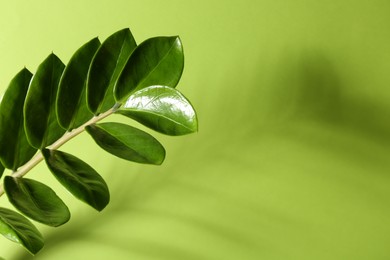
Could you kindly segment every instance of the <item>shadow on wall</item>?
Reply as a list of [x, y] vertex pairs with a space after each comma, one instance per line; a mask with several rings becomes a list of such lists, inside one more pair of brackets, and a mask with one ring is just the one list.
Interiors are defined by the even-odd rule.
[[[333, 143], [323, 136], [322, 129], [356, 135], [382, 145], [390, 145], [390, 107], [353, 94], [353, 90], [331, 60], [319, 52], [307, 52], [299, 56], [282, 60], [282, 64], [276, 68], [276, 76], [265, 89], [260, 89], [257, 83], [244, 84], [238, 75], [228, 75], [230, 83], [219, 86], [221, 93], [234, 92], [239, 84], [250, 87], [242, 89], [242, 93], [222, 97], [206, 109], [213, 109], [213, 115], [201, 129], [208, 130], [208, 136], [201, 133], [192, 139], [193, 147], [186, 150], [176, 151], [177, 162], [165, 168], [166, 175], [150, 177], [158, 179], [147, 187], [136, 182], [131, 184], [134, 191], [131, 196], [114, 198], [102, 217], [93, 216], [76, 219], [60, 230], [53, 230], [46, 237], [47, 243], [44, 250], [38, 255], [38, 259], [50, 259], [56, 248], [84, 240], [94, 244], [101, 252], [104, 246], [112, 246], [120, 250], [158, 258], [158, 254], [166, 255], [166, 259], [213, 259], [195, 255], [200, 252], [198, 245], [212, 247], [211, 255], [239, 248], [244, 252], [254, 251], [251, 259], [259, 259], [261, 254], [271, 249], [276, 259], [286, 259], [281, 255], [287, 244], [279, 241], [288, 229], [292, 233], [286, 237], [293, 251], [299, 243], [298, 234], [302, 245], [313, 241], [310, 231], [294, 227], [296, 218], [306, 227], [306, 212], [312, 213], [310, 203], [304, 204], [302, 216], [290, 212], [289, 206], [280, 206], [281, 201], [293, 198], [300, 189], [312, 194], [316, 191], [308, 188], [312, 186], [312, 173], [319, 174], [317, 168], [326, 167], [326, 174], [341, 171], [323, 160], [307, 170], [307, 162], [318, 157], [301, 158], [327, 146], [331, 154], [337, 152], [343, 160], [347, 154], [353, 153], [354, 158], [365, 158], [370, 152], [359, 146], [350, 148], [351, 142]], [[315, 148], [309, 151], [305, 147], [297, 152], [296, 145], [283, 153], [285, 146], [269, 152], [268, 147], [262, 146], [269, 132], [280, 138], [287, 136]], [[177, 239], [168, 240], [163, 232], [151, 233], [148, 229], [162, 230], [166, 219], [170, 220], [171, 234], [177, 234]], [[327, 203], [335, 208], [331, 202], [325, 200], [323, 212], [319, 210], [319, 215], [326, 219], [322, 212], [336, 219], [341, 217], [337, 213], [327, 213]], [[290, 183], [288, 178], [294, 175], [307, 178], [307, 186], [302, 182]], [[302, 133], [301, 126], [313, 125], [317, 126], [316, 131]], [[21, 251], [15, 260], [32, 259], [27, 253]], [[166, 239], [159, 244], [151, 239], [151, 235], [160, 235]], [[312, 224], [313, 232], [316, 236], [329, 227], [319, 228]], [[127, 225], [134, 225], [127, 229], [128, 235], [116, 233]], [[283, 193], [295, 185], [297, 190], [287, 196]], [[216, 247], [206, 239], [218, 237]], [[218, 259], [239, 259], [229, 251], [230, 258], [213, 258]], [[184, 156], [195, 146], [199, 147], [192, 151], [191, 158]], [[292, 154], [300, 152], [305, 156], [290, 158]], [[177, 246], [184, 241], [188, 241], [188, 248]], [[236, 126], [249, 131], [237, 133]], [[371, 158], [370, 164], [378, 163], [377, 158]], [[136, 240], [143, 231], [144, 240]], [[192, 235], [198, 236], [199, 240], [194, 243]], [[226, 248], [225, 241], [229, 241], [231, 248]], [[145, 230], [140, 231], [138, 225], [144, 225]], [[275, 146], [274, 139], [267, 143]], [[302, 160], [299, 165], [293, 164], [298, 160]], [[126, 239], [134, 234], [132, 241]], [[318, 220], [313, 214], [313, 223]], [[364, 152], [356, 156], [359, 149]], [[95, 234], [105, 234], [103, 238]], [[384, 168], [388, 169], [387, 159]], [[292, 199], [291, 203], [300, 204]], [[123, 219], [129, 222], [123, 225]], [[121, 205], [126, 199], [126, 206]], [[265, 106], [267, 112], [261, 111]], [[283, 146], [283, 142], [275, 145]], [[271, 202], [267, 205], [267, 197]]]
[[[332, 61], [320, 52], [305, 52], [297, 58], [291, 58], [283, 61], [278, 72], [275, 82], [276, 89], [271, 94], [268, 117], [271, 122], [274, 120], [282, 124], [290, 125], [288, 124], [295, 121], [310, 121], [316, 123], [322, 123], [341, 131], [347, 131], [353, 134], [361, 135], [362, 138], [367, 138], [374, 142], [390, 144], [390, 105], [380, 103], [366, 96], [362, 96], [354, 93], [355, 86], [348, 86], [347, 80], [338, 70]], [[380, 92], [376, 94], [380, 97]]]

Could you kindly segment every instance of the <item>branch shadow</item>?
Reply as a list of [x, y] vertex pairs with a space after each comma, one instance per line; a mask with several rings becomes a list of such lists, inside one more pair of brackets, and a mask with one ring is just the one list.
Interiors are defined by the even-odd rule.
[[[368, 158], [375, 163], [376, 155], [368, 151], [363, 151], [364, 147], [350, 146], [350, 142], [339, 140], [333, 142], [319, 133], [309, 134], [301, 131], [298, 125], [314, 123], [335, 132], [340, 131], [356, 135], [377, 145], [390, 149], [390, 106], [360, 95], [353, 92], [353, 86], [349, 86], [346, 77], [329, 57], [320, 51], [311, 51], [295, 56], [286, 55], [281, 61], [271, 82], [266, 91], [258, 86], [257, 82], [266, 82], [262, 80], [254, 80], [246, 90], [248, 94], [243, 94], [238, 102], [235, 95], [228, 98], [222, 97], [217, 103], [223, 110], [232, 109], [221, 119], [216, 113], [210, 120], [210, 133], [215, 132], [216, 125], [229, 130], [216, 136], [207, 135], [210, 140], [204, 140], [205, 146], [197, 152], [196, 161], [201, 162], [210, 156], [211, 149], [226, 149], [227, 143], [237, 151], [245, 151], [245, 145], [239, 135], [252, 135], [251, 141], [264, 132], [280, 132], [291, 136], [301, 142], [319, 149], [327, 149], [331, 151], [337, 151], [344, 156], [351, 156], [353, 160], [364, 160]], [[109, 207], [108, 212], [99, 217], [79, 218], [60, 231], [56, 230], [47, 234], [45, 250], [34, 258], [27, 253], [21, 251], [14, 260], [36, 259], [50, 257], [50, 253], [59, 246], [75, 239], [87, 238], [98, 244], [105, 244], [104, 239], [93, 237], [89, 231], [102, 225], [114, 215], [125, 214], [139, 210], [134, 206], [147, 200], [147, 196], [158, 196], [161, 190], [175, 180], [180, 180], [179, 175], [174, 174], [168, 179], [161, 179], [142, 189], [141, 197], [129, 197], [122, 194], [113, 200]], [[234, 243], [242, 242], [246, 245], [251, 243], [246, 237], [232, 229], [191, 216], [162, 212], [152, 211], [147, 213], [160, 218], [169, 218], [179, 222], [185, 222], [203, 230], [231, 238]], [[274, 216], [273, 209], [260, 208], [262, 203], [258, 202], [254, 205], [250, 205], [247, 209], [258, 209], [255, 214], [267, 216], [272, 219], [283, 218], [283, 214]], [[115, 243], [119, 247], [125, 247], [129, 250], [139, 251], [143, 254], [150, 253], [148, 248], [140, 242], [139, 246], [122, 243]], [[201, 186], [190, 187], [186, 186], [188, 191], [199, 196], [213, 194], [209, 197], [215, 197], [212, 190], [203, 190]], [[175, 251], [179, 249], [165, 248], [156, 244], [146, 244], [151, 247], [169, 251], [170, 255], [178, 257], [187, 253]], [[233, 134], [235, 124], [249, 131], [237, 134]], [[236, 87], [236, 82], [229, 79], [230, 84], [221, 84], [224, 88], [232, 89]], [[198, 171], [200, 178], [205, 174], [212, 174], [206, 171], [201, 173], [202, 168], [196, 168], [193, 172]], [[268, 113], [258, 113], [266, 105]], [[240, 178], [240, 174], [229, 175], [232, 179]], [[237, 158], [233, 157], [229, 163], [237, 163]], [[122, 206], [122, 199], [126, 199], [127, 207]], [[234, 205], [242, 205], [243, 201], [237, 201]], [[189, 185], [193, 176], [189, 176], [187, 181]], [[284, 223], [288, 221], [288, 217], [279, 222]], [[224, 196], [221, 201], [231, 199]], [[233, 108], [242, 107], [234, 112]]]
[[[381, 146], [390, 147], [390, 106], [380, 98], [381, 93], [377, 93], [378, 97], [364, 95], [354, 86], [349, 85], [351, 75], [344, 75], [341, 69], [336, 66], [336, 62], [320, 51], [308, 51], [292, 57], [287, 56], [282, 61], [274, 82], [275, 90], [270, 94], [269, 110], [266, 120], [272, 124], [276, 124], [279, 128], [293, 129], [295, 125], [304, 122], [318, 123], [334, 131], [349, 133], [360, 137]], [[301, 141], [311, 142], [310, 136], [301, 137]]]

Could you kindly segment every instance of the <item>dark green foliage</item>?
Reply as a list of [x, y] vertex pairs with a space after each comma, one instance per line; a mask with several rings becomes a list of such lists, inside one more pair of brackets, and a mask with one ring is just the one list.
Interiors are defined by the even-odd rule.
[[115, 33], [106, 39], [99, 48], [92, 61], [88, 75], [87, 82], [87, 99], [90, 110], [95, 114], [98, 114], [106, 111], [114, 106], [115, 102], [113, 93], [113, 89], [121, 72], [126, 64], [130, 55], [136, 47], [136, 43], [129, 29], [126, 28]]
[[184, 66], [184, 58], [182, 45], [179, 37], [157, 37], [146, 40], [137, 47], [131, 55], [122, 72], [114, 89], [115, 100], [122, 102], [126, 100], [132, 92], [149, 86], [158, 85], [162, 85], [172, 87], [176, 87], [181, 77]]
[[90, 205], [92, 207], [99, 211], [103, 210], [109, 202], [110, 197], [108, 188], [104, 180], [91, 166], [74, 156], [70, 154], [56, 150], [52, 150], [44, 149], [42, 152], [48, 167], [53, 174], [61, 184], [69, 190], [74, 196]]
[[162, 145], [152, 136], [136, 128], [120, 123], [102, 123], [102, 124], [86, 126], [86, 130], [92, 137], [99, 146], [108, 152], [123, 159], [139, 163], [150, 164], [154, 164], [158, 165], [162, 163], [165, 157], [165, 151]]
[[57, 116], [59, 124], [64, 128], [68, 130], [71, 130], [80, 126], [89, 120], [93, 115], [87, 107], [86, 96], [86, 78], [90, 63], [96, 51], [100, 47], [100, 42], [96, 37], [83, 46], [73, 55], [65, 69], [60, 80], [57, 98], [56, 107]]
[[5, 192], [12, 205], [24, 215], [5, 208], [0, 208], [0, 233], [10, 240], [20, 244], [34, 255], [43, 247], [43, 237], [32, 223], [22, 215], [49, 226], [60, 226], [70, 219], [69, 209], [51, 188], [40, 182], [22, 177], [44, 158], [49, 169], [58, 181], [77, 198], [99, 211], [103, 210], [111, 200], [107, 184], [94, 168], [75, 156], [58, 150], [60, 146], [78, 134], [86, 130], [100, 147], [110, 153], [123, 159], [139, 163], [159, 165], [165, 160], [165, 149], [154, 137], [147, 133], [131, 126], [115, 122], [97, 123], [113, 113], [125, 115], [158, 132], [170, 135], [181, 135], [197, 132], [197, 119], [195, 111], [189, 101], [175, 88], [182, 74], [184, 63], [182, 44], [179, 37], [157, 37], [146, 40], [137, 47], [136, 43], [129, 29], [123, 29], [113, 34], [102, 43], [96, 38], [89, 41], [77, 50], [71, 58], [67, 66], [52, 52], [39, 66], [34, 76], [25, 67], [14, 77], [5, 93], [0, 105], [0, 179], [5, 168], [12, 170], [11, 174], [5, 176], [0, 191], [0, 196]]
[[41, 149], [51, 144], [64, 134], [65, 130], [59, 125], [56, 115], [56, 97], [58, 89], [58, 84], [65, 66], [62, 62], [56, 55], [52, 53], [41, 63], [31, 81], [25, 102], [24, 109], [25, 128], [28, 140], [33, 147]]
[[50, 226], [59, 226], [67, 222], [70, 217], [70, 213], [67, 207], [64, 203], [55, 193], [51, 188], [37, 181], [31, 179], [6, 176], [4, 179], [4, 188], [9, 200], [20, 212], [34, 220]]
[[4, 208], [0, 208], [0, 233], [10, 240], [20, 244], [33, 254], [35, 254], [43, 247], [44, 243], [43, 238], [41, 234], [33, 224], [26, 218], [20, 214], [8, 209]]
[[0, 107], [0, 157], [3, 165], [8, 168], [14, 170], [28, 161], [35, 154], [37, 149], [32, 147], [28, 141], [25, 133], [23, 112], [24, 102], [31, 78], [33, 74], [24, 67], [11, 81], [3, 97]]
[[5, 168], [1, 162], [0, 163], [0, 178], [1, 178], [4, 172]]

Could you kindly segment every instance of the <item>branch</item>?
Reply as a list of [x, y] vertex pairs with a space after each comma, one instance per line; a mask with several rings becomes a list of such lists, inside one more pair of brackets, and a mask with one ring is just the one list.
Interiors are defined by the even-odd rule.
[[[94, 124], [114, 113], [117, 109], [119, 105], [115, 105], [114, 107], [104, 113], [98, 115], [94, 117], [85, 123], [81, 126], [69, 132], [67, 132], [59, 139], [51, 145], [46, 148], [48, 149], [55, 150], [57, 149], [70, 140], [84, 131], [86, 126]], [[43, 156], [40, 150], [32, 159], [22, 166], [16, 171], [11, 174], [12, 177], [18, 177], [18, 178], [22, 177], [26, 174], [43, 160]], [[3, 184], [0, 184], [0, 198], [4, 193], [4, 189]]]

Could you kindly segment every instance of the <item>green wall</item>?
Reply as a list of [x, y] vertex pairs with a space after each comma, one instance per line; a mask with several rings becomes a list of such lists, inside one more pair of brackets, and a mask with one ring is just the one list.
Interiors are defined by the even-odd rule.
[[[52, 51], [66, 63], [75, 50], [85, 42], [96, 36], [103, 40], [112, 33], [129, 26], [138, 43], [156, 35], [180, 35], [184, 45], [186, 58], [184, 75], [178, 87], [192, 102], [198, 111], [200, 123], [199, 133], [178, 138], [156, 135], [167, 148], [167, 161], [160, 167], [137, 165], [113, 157], [97, 148], [86, 134], [67, 144], [63, 150], [71, 152], [91, 164], [106, 178], [112, 194], [112, 203], [101, 213], [97, 213], [72, 197], [58, 185], [42, 164], [28, 175], [54, 186], [72, 211], [72, 219], [68, 224], [56, 229], [39, 226], [46, 239], [46, 246], [35, 259], [167, 259], [224, 259], [302, 260], [307, 259], [376, 259], [390, 259], [390, 121], [390, 2], [386, 0], [358, 1], [263, 0], [133, 1], [129, 0], [91, 1], [26, 0], [0, 2], [0, 88], [3, 92], [11, 78], [24, 66], [34, 71], [39, 63]], [[20, 246], [0, 238], [0, 255], [11, 260], [31, 259]], [[2, 196], [0, 206], [8, 205], [6, 198]]]

